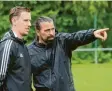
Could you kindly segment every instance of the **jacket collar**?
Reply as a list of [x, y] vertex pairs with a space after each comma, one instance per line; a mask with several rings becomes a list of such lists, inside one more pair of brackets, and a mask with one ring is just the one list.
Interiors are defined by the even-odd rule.
[[52, 47], [53, 43], [53, 42], [46, 45], [41, 43], [40, 44], [36, 38], [33, 43], [34, 45], [39, 47], [42, 48], [48, 48]]
[[9, 33], [12, 38], [17, 41], [21, 43], [25, 43], [27, 42], [23, 39], [19, 39], [19, 38], [15, 36], [14, 32], [11, 30], [9, 30]]

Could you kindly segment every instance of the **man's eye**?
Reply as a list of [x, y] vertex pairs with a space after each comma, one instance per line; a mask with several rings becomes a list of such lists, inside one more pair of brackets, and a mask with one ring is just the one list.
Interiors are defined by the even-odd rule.
[[25, 20], [23, 21], [27, 21], [29, 20]]
[[48, 32], [51, 31], [49, 30], [51, 29], [48, 29], [44, 31]]
[[55, 28], [50, 29], [53, 30], [55, 30]]

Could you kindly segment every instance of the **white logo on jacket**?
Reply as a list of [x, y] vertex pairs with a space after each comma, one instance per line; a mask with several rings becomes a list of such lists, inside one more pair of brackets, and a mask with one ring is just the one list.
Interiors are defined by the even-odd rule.
[[20, 57], [24, 57], [22, 53], [20, 53]]

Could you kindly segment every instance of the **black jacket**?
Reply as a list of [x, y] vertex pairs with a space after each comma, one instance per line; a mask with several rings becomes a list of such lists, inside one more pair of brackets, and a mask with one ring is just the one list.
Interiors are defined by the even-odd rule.
[[83, 30], [85, 31], [81, 31], [74, 33], [57, 33], [55, 39], [53, 43], [49, 44], [46, 46], [42, 44], [39, 44], [36, 40], [30, 45], [28, 47], [31, 58], [32, 69], [33, 75], [33, 79], [35, 88], [44, 87], [42, 88], [46, 87], [52, 90], [53, 91], [75, 91], [73, 79], [71, 71], [71, 61], [72, 51], [76, 49], [79, 46], [87, 44], [94, 41], [96, 39], [93, 34], [93, 31], [95, 30]]
[[30, 82], [31, 78], [31, 65], [30, 58], [27, 47], [25, 46], [24, 41], [15, 37], [12, 31], [10, 31], [6, 33], [3, 38], [0, 42], [0, 91], [30, 91], [31, 81]]

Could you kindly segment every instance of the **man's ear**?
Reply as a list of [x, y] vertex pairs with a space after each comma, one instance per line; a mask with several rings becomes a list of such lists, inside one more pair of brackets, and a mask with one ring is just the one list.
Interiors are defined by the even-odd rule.
[[36, 30], [36, 35], [39, 36], [39, 30]]
[[11, 20], [12, 24], [16, 26], [17, 17], [13, 17]]
[[58, 33], [57, 29], [55, 29], [55, 32]]

